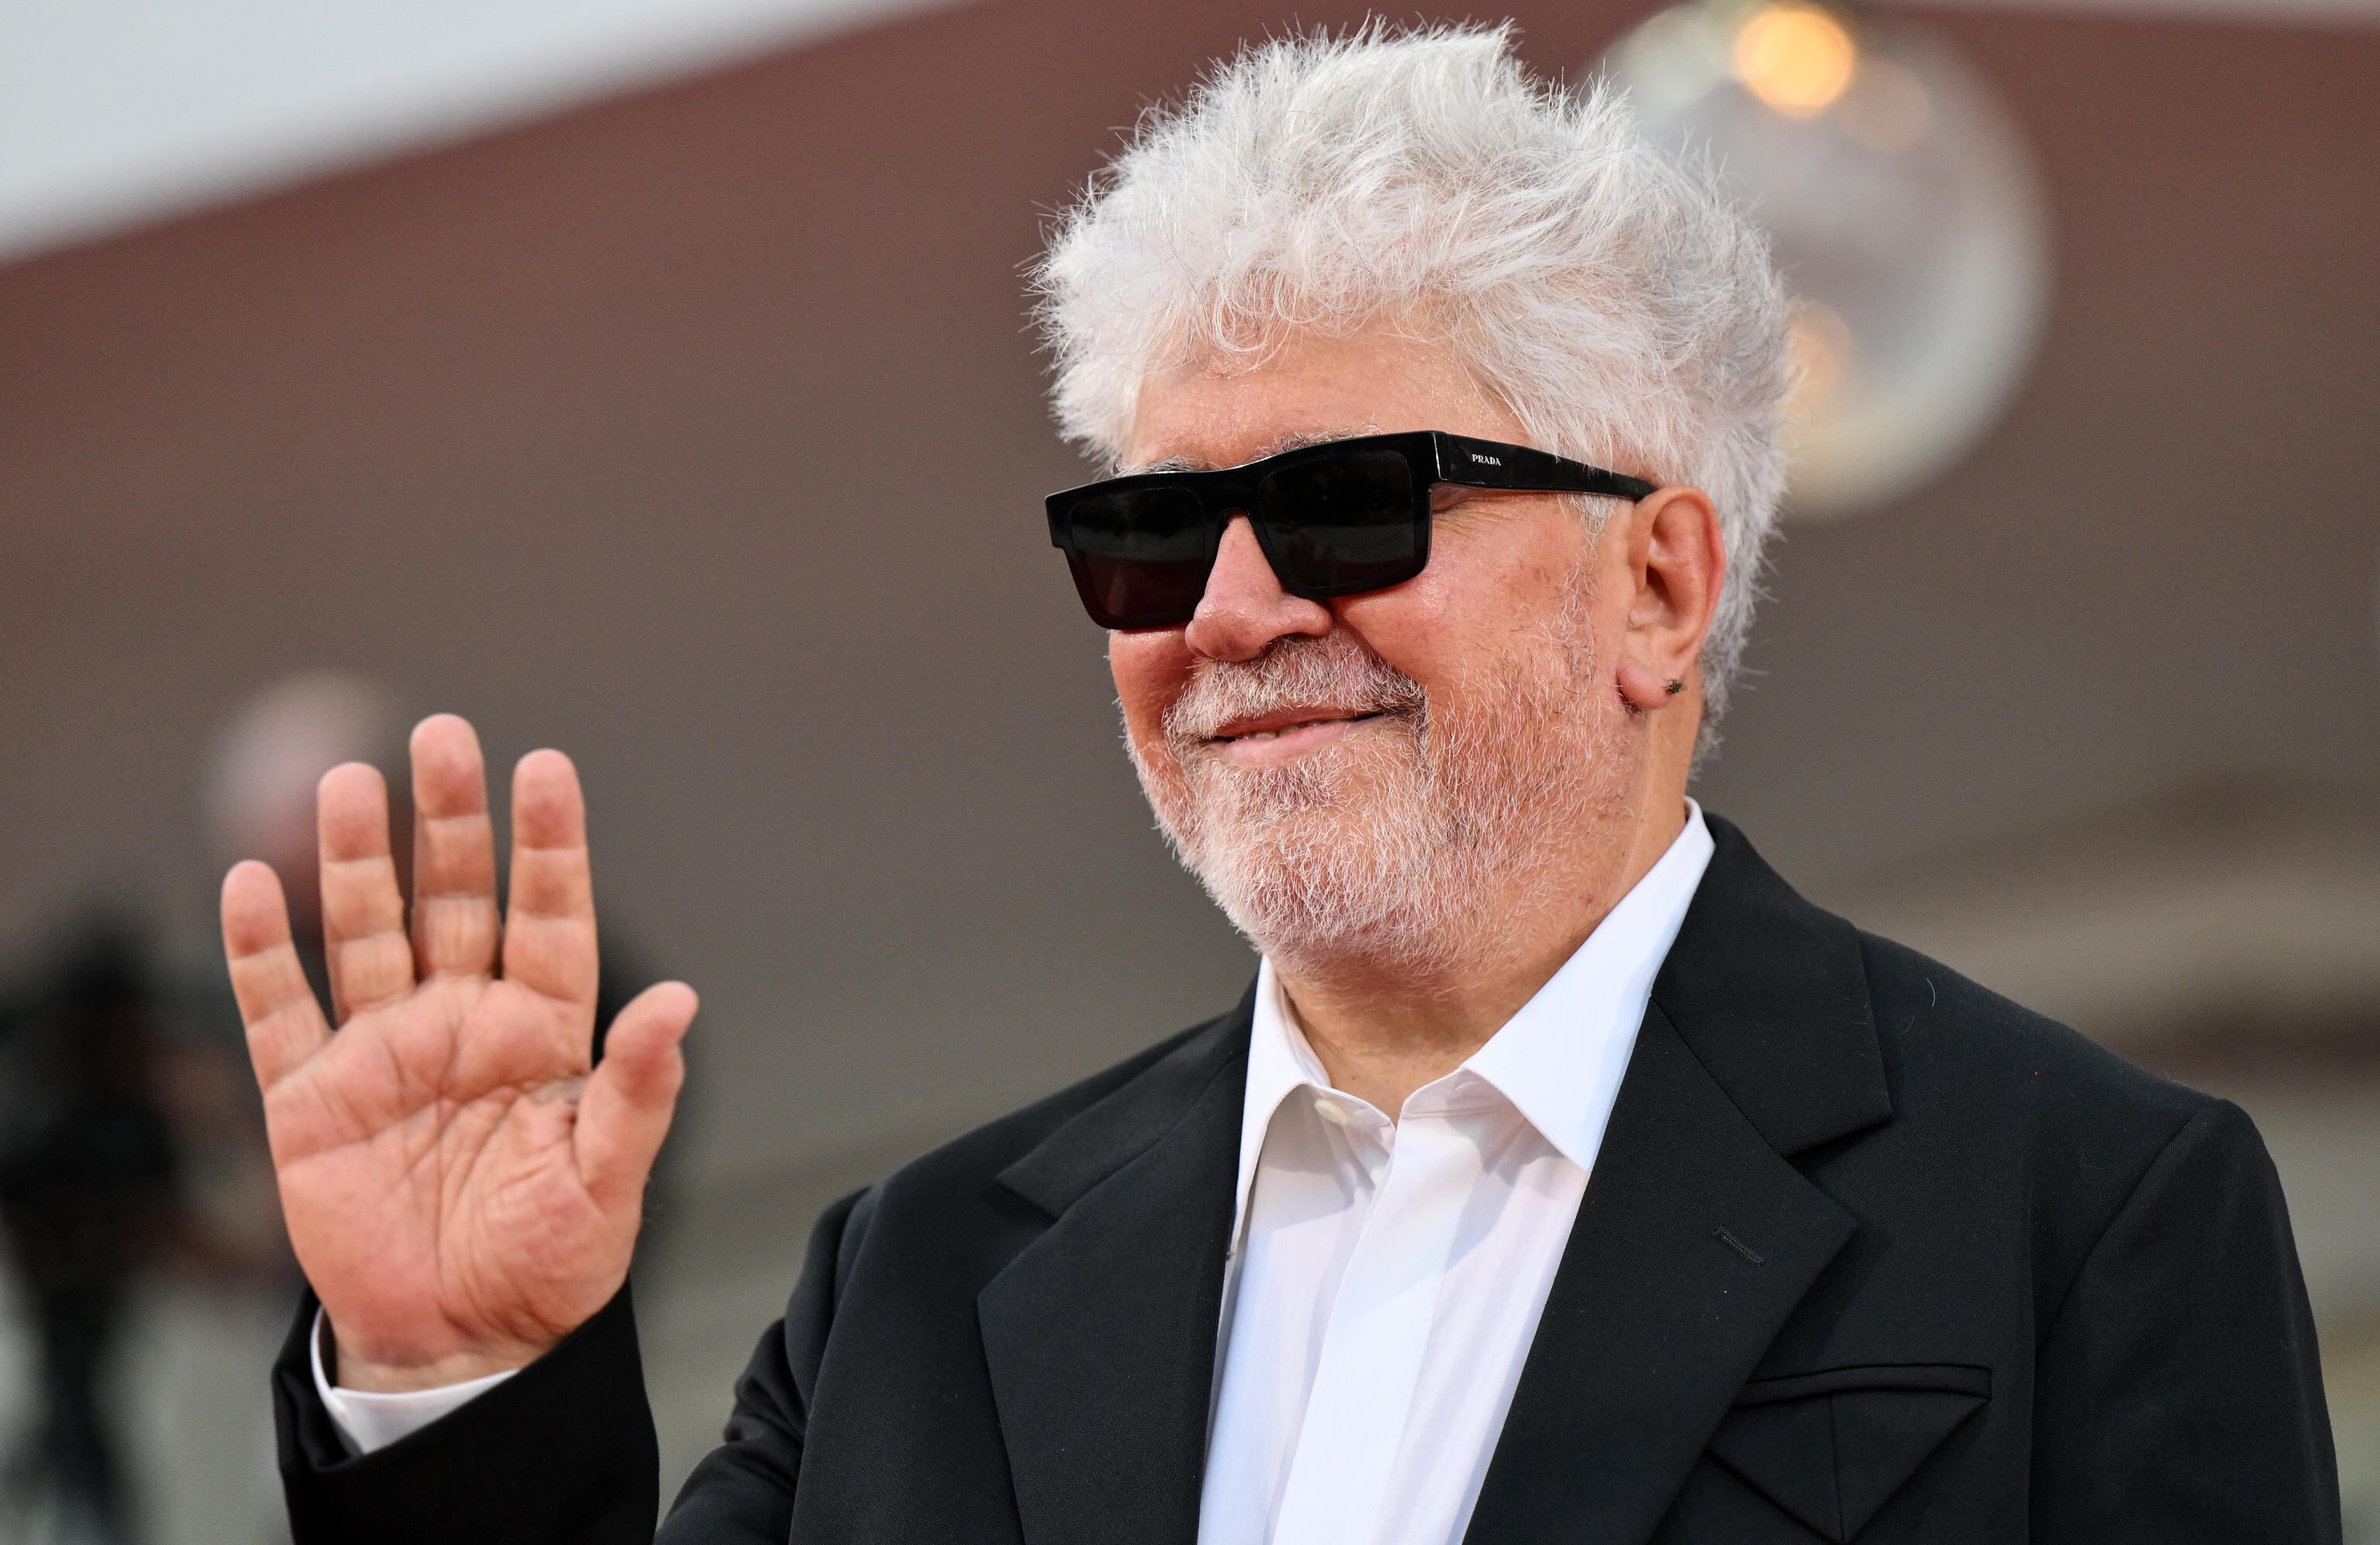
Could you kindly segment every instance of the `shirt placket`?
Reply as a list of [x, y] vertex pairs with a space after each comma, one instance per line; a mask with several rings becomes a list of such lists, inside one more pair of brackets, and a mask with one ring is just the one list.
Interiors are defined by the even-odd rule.
[[1374, 1179], [1374, 1196], [1335, 1296], [1272, 1537], [1275, 1545], [1341, 1545], [1379, 1539], [1379, 1512], [1424, 1367], [1441, 1284], [1463, 1212], [1481, 1174], [1481, 1148], [1464, 1123], [1410, 1107], [1393, 1128], [1376, 1113], [1325, 1102], [1325, 1116], [1350, 1127], [1348, 1137], [1365, 1152]]

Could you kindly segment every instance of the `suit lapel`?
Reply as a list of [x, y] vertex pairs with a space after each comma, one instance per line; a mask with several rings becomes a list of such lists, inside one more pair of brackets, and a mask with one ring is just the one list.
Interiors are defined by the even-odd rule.
[[1100, 1545], [1125, 1539], [1159, 1545], [1194, 1545], [1224, 1269], [1231, 1225], [1249, 1016], [1246, 1002], [1236, 1013], [1196, 1035], [1058, 1131], [1000, 1176], [1002, 1185], [1054, 1221], [980, 1292], [977, 1306], [1025, 1538], [1032, 1545]]
[[1855, 931], [1794, 895], [1727, 822], [1711, 820], [1717, 850], [1658, 983], [1466, 1536], [1472, 1545], [1565, 1541], [1635, 1545], [1656, 1527], [1729, 1405], [1792, 1310], [1856, 1229], [1855, 1220], [1789, 1163], [1790, 1156], [1888, 1119], [1890, 1111]]
[[1565, 1541], [1623, 1545], [1645, 1539], [1668, 1505], [1720, 1417], [1790, 1312], [1852, 1234], [1852, 1219], [1779, 1159], [1739, 1113], [1657, 1008], [1648, 1012], [1466, 1536], [1473, 1545]]
[[[1791, 893], [1728, 822], [1709, 818], [1717, 850], [1659, 979], [1469, 1528], [1473, 1545], [1566, 1541], [1635, 1545], [1657, 1525], [1732, 1399], [1784, 1321], [1855, 1230], [1855, 1221], [1790, 1163], [1792, 1156], [1889, 1119], [1890, 1108], [1856, 933]], [[1251, 1000], [1187, 1038], [1004, 1171], [999, 1184], [1051, 1222], [978, 1296], [978, 1315], [1025, 1538], [1031, 1545], [1195, 1544], [1243, 1096]]]

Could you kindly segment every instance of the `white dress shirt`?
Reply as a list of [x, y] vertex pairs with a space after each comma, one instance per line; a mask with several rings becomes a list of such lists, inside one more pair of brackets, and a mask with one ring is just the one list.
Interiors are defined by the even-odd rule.
[[334, 1385], [327, 1376], [322, 1353], [328, 1331], [322, 1310], [318, 1309], [310, 1341], [312, 1373], [317, 1391], [350, 1455], [367, 1454], [389, 1445], [424, 1427], [513, 1376], [510, 1370], [420, 1391], [383, 1393], [351, 1390]]
[[[1700, 810], [1690, 799], [1682, 833], [1547, 983], [1463, 1066], [1413, 1093], [1396, 1120], [1333, 1088], [1298, 1028], [1269, 959], [1260, 963], [1242, 1125], [1233, 1242], [1227, 1276], [1199, 1528], [1200, 1545], [1454, 1545], [1465, 1530], [1586, 1183], [1652, 988], [1713, 850]], [[446, 1415], [510, 1374], [421, 1392], [379, 1394], [335, 1388], [325, 1375], [318, 1313], [312, 1369], [318, 1392], [351, 1452], [368, 1454]]]
[[1692, 801], [1683, 833], [1536, 994], [1461, 1067], [1411, 1094], [1396, 1119], [1332, 1087], [1297, 1025], [1269, 960], [1260, 966], [1242, 1126], [1237, 1211], [1199, 1521], [1199, 1545], [1451, 1545], [1463, 1536], [1597, 1155], [1653, 986], [1712, 852], [1712, 838]]

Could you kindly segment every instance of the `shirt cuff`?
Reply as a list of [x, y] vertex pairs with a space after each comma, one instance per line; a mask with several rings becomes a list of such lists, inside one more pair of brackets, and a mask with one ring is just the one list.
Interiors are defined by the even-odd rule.
[[507, 1370], [444, 1386], [411, 1392], [378, 1393], [342, 1389], [331, 1384], [325, 1370], [322, 1349], [329, 1329], [324, 1312], [318, 1308], [310, 1342], [312, 1374], [316, 1390], [350, 1456], [361, 1457], [386, 1447], [448, 1415], [510, 1377], [517, 1370]]

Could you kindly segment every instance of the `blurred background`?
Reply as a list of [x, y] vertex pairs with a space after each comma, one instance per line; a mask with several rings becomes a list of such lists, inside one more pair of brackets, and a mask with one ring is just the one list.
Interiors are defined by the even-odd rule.
[[[1230, 1004], [1252, 958], [1160, 849], [1119, 748], [1101, 649], [1041, 530], [1038, 496], [1085, 471], [1050, 431], [1018, 278], [1042, 227], [1141, 111], [1247, 37], [1361, 18], [1357, 4], [647, 0], [322, 8], [277, 0], [0, 2], [0, 1540], [219, 1545], [281, 1539], [263, 1375], [292, 1301], [253, 1097], [211, 932], [215, 878], [236, 851], [307, 857], [304, 791], [331, 760], [389, 758], [425, 712], [470, 715], [498, 763], [546, 743], [573, 751], [589, 785], [612, 974], [691, 979], [706, 1002], [639, 1296], [669, 1488], [713, 1438], [748, 1346], [781, 1305], [815, 1209], [935, 1141]], [[2254, 1115], [2284, 1174], [2319, 1321], [2353, 1539], [2380, 1540], [2380, 0], [1991, 0], [1862, 6], [1509, 0], [1539, 71], [1620, 74], [1660, 134], [1714, 145], [1778, 233], [1801, 304], [1805, 456], [1742, 697], [1697, 792], [1812, 895]]]

